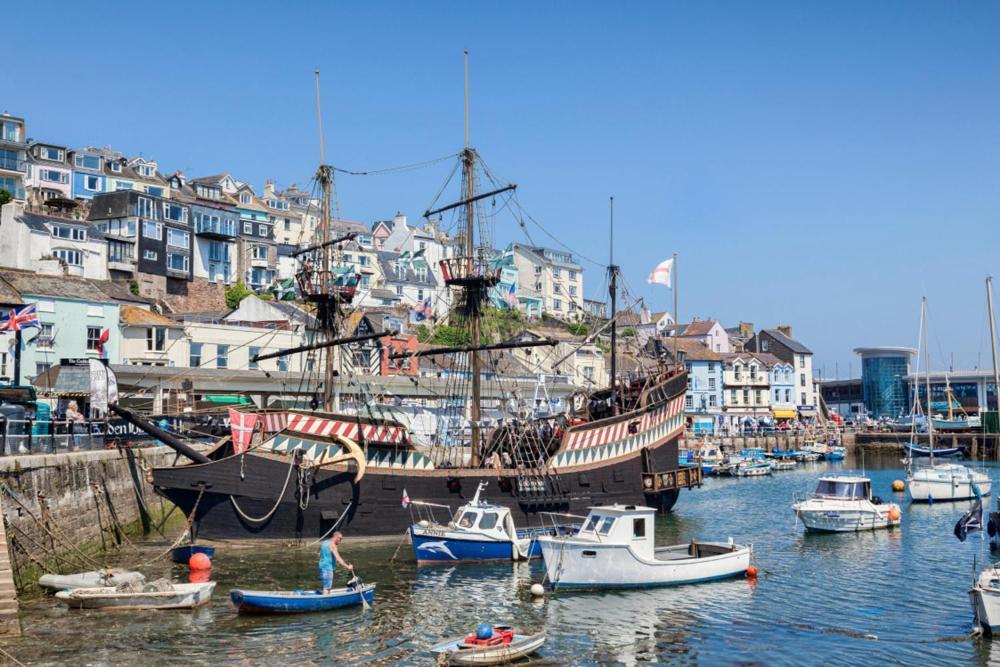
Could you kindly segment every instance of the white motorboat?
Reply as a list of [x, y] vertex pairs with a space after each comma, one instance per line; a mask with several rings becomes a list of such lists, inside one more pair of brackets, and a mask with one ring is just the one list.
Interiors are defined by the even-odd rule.
[[783, 471], [788, 471], [796, 469], [797, 465], [797, 462], [793, 460], [776, 460], [769, 463], [774, 472]]
[[735, 475], [741, 477], [753, 477], [770, 475], [772, 472], [772, 463], [764, 460], [752, 460], [741, 462], [735, 469]]
[[539, 538], [548, 578], [553, 588], [629, 588], [676, 585], [702, 582], [742, 575], [750, 566], [752, 546], [732, 543], [700, 542], [657, 548], [654, 543], [654, 507], [612, 505], [592, 507], [584, 523], [574, 535]]
[[133, 571], [115, 570], [109, 568], [95, 571], [89, 571], [66, 575], [50, 574], [41, 575], [37, 584], [42, 588], [53, 591], [82, 588], [109, 587], [115, 587], [125, 583], [134, 583], [141, 584], [145, 582], [145, 577], [141, 573]]
[[893, 527], [901, 522], [901, 511], [897, 504], [883, 502], [880, 498], [872, 496], [870, 479], [862, 476], [838, 475], [821, 477], [816, 489], [810, 497], [804, 499], [794, 498], [792, 508], [807, 530], [821, 532], [852, 532]]
[[992, 634], [995, 628], [1000, 632], [1000, 567], [995, 564], [983, 570], [968, 593], [971, 605], [974, 612], [976, 625], [986, 633]]
[[950, 463], [943, 463], [914, 470], [909, 479], [908, 487], [911, 498], [915, 501], [932, 501], [967, 500], [991, 494], [991, 480], [987, 474], [960, 464]]
[[113, 610], [162, 609], [190, 609], [207, 604], [210, 601], [216, 582], [171, 584], [166, 581], [162, 586], [153, 581], [151, 584], [130, 586], [86, 588], [59, 591], [55, 594], [56, 598], [71, 608]]

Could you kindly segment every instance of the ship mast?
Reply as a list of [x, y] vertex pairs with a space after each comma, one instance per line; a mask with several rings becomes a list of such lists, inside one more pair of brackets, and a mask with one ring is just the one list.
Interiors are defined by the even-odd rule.
[[[320, 289], [324, 292], [332, 287], [329, 283], [330, 271], [330, 245], [331, 227], [330, 212], [332, 177], [332, 168], [325, 161], [320, 89], [320, 72], [316, 69], [316, 107], [319, 137], [320, 163], [317, 173], [317, 179], [322, 187], [323, 201], [320, 226], [321, 252], [321, 274]], [[334, 378], [334, 351], [331, 346], [324, 351], [323, 409], [328, 412], [332, 412], [334, 408], [333, 382]], [[326, 305], [327, 313], [320, 313], [319, 322], [329, 340], [335, 336], [335, 307], [330, 303]], [[324, 310], [324, 304], [320, 303], [320, 311]]]
[[617, 300], [617, 282], [619, 267], [614, 264], [613, 255], [613, 207], [614, 197], [612, 196], [609, 203], [610, 229], [610, 239], [609, 264], [608, 268], [609, 280], [611, 331], [610, 337], [611, 343], [611, 366], [610, 370], [611, 392], [611, 401], [613, 414], [618, 415], [617, 388], [617, 324], [616, 320]]
[[[474, 214], [474, 191], [475, 151], [470, 147], [469, 138], [470, 134], [469, 123], [469, 82], [468, 49], [464, 53], [465, 142], [462, 157], [465, 192], [465, 249], [467, 260], [471, 264], [470, 268], [475, 265]], [[481, 360], [478, 350], [471, 350], [471, 401], [470, 405], [471, 447], [471, 467], [478, 467], [480, 461], [481, 429]], [[480, 345], [480, 324], [478, 313], [473, 313], [470, 319], [471, 346], [477, 349]]]

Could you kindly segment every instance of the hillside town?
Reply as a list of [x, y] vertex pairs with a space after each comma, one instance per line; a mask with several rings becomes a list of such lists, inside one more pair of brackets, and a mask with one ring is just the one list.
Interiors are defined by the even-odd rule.
[[[158, 377], [158, 383], [140, 382], [132, 400], [155, 412], [190, 409], [207, 395], [247, 392], [247, 381], [287, 372], [289, 378], [313, 370], [313, 355], [253, 361], [257, 355], [305, 344], [312, 313], [294, 300], [296, 252], [316, 236], [321, 217], [319, 195], [292, 185], [280, 190], [269, 180], [260, 190], [228, 173], [204, 176], [162, 171], [156, 160], [91, 146], [74, 148], [55, 142], [29, 139], [26, 120], [6, 113], [0, 119], [0, 238], [0, 306], [7, 310], [35, 304], [39, 325], [22, 339], [19, 368], [15, 369], [16, 341], [11, 328], [0, 334], [0, 376], [13, 383], [34, 381], [62, 360], [100, 358], [117, 368], [123, 382]], [[670, 313], [636, 307], [617, 314], [626, 371], [676, 357], [690, 370], [685, 409], [688, 427], [701, 434], [814, 423], [821, 415], [810, 350], [794, 338], [790, 326], [758, 329], [745, 322], [728, 328], [710, 317], [676, 325]], [[349, 236], [335, 262], [360, 276], [351, 333], [388, 332], [339, 362], [371, 376], [447, 376], [439, 362], [420, 357], [401, 365], [388, 359], [391, 353], [435, 343], [434, 324], [445, 323], [453, 300], [440, 263], [461, 253], [462, 239], [433, 218], [416, 225], [402, 212], [370, 223], [335, 219], [331, 236]], [[609, 383], [606, 300], [585, 297], [585, 269], [570, 251], [512, 242], [497, 253], [501, 277], [489, 299], [511, 333], [524, 339], [556, 338], [559, 343], [550, 354], [518, 348], [505, 352], [500, 368], [557, 410], [572, 390], [602, 387]], [[283, 392], [273, 386], [254, 395], [257, 401]], [[607, 287], [599, 275], [590, 294]], [[194, 376], [164, 369], [200, 369]], [[424, 404], [430, 399], [413, 395], [410, 399]]]

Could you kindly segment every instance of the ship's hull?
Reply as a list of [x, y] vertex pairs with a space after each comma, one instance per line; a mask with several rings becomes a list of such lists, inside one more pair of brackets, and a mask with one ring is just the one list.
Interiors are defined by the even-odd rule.
[[[519, 528], [543, 525], [547, 521], [544, 512], [584, 514], [595, 504], [653, 504], [663, 512], [672, 509], [680, 490], [660, 491], [655, 498], [645, 495], [642, 483], [643, 457], [638, 455], [585, 470], [560, 473], [557, 478], [563, 493], [526, 500], [518, 498], [513, 490], [503, 491], [502, 479], [511, 480], [485, 468], [473, 475], [467, 470], [455, 471], [454, 475], [402, 471], [392, 474], [369, 470], [359, 482], [354, 484], [354, 473], [320, 470], [305, 488], [307, 499], [300, 498], [298, 474], [285, 461], [255, 456], [232, 456], [215, 462], [154, 469], [155, 489], [188, 515], [195, 510], [194, 530], [198, 538], [219, 539], [246, 538], [314, 538], [326, 533], [337, 523], [337, 529], [351, 536], [401, 536], [408, 530], [414, 520], [402, 504], [404, 490], [409, 498], [451, 506], [452, 511], [469, 502], [480, 482], [488, 482], [486, 495], [490, 501], [509, 507]], [[661, 470], [677, 468], [677, 437], [649, 450], [650, 462]]]

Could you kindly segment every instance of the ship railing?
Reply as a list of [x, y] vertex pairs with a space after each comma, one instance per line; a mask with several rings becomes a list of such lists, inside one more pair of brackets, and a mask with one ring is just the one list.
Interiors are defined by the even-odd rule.
[[[446, 525], [454, 515], [449, 505], [422, 501], [410, 501], [408, 504], [412, 523], [418, 523], [425, 520], [429, 523], [438, 525]], [[437, 520], [434, 512], [435, 508], [446, 510], [448, 518], [444, 524]]]
[[360, 278], [356, 277], [354, 281], [350, 281], [350, 276], [345, 277], [343, 272], [315, 270], [307, 270], [303, 269], [296, 274], [299, 291], [305, 296], [334, 295], [346, 302], [353, 300], [357, 290], [357, 283]]
[[500, 281], [501, 268], [492, 266], [490, 260], [484, 257], [474, 256], [464, 256], [441, 260], [439, 264], [445, 284], [459, 285], [470, 284], [476, 282], [483, 282], [487, 284], [495, 284]]
[[642, 472], [642, 485], [644, 493], [656, 493], [685, 488], [689, 489], [702, 484], [702, 471], [700, 466], [684, 467], [673, 470], [658, 472]]
[[70, 422], [64, 419], [42, 420], [23, 420], [0, 418], [0, 456], [9, 456], [59, 453], [84, 450], [105, 449], [104, 423], [99, 421], [83, 422]]

